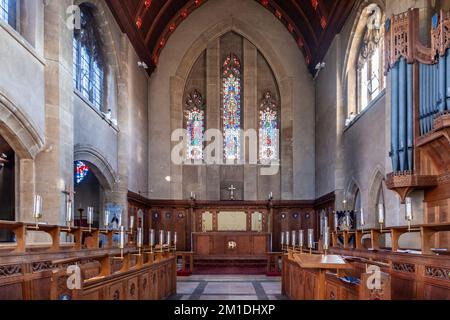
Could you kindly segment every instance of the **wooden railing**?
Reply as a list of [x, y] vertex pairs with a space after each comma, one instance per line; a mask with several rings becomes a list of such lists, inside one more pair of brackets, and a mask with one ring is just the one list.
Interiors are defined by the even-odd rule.
[[[138, 255], [139, 251], [134, 243], [126, 243], [124, 249], [120, 250], [113, 242], [113, 237], [118, 231], [72, 227], [69, 229], [65, 227], [40, 224], [38, 231], [35, 224], [27, 223], [0, 221], [0, 229], [8, 230], [14, 233], [16, 242], [0, 244], [0, 300], [48, 300], [52, 298], [51, 291], [53, 273], [65, 273], [68, 265], [77, 263], [82, 266], [83, 282], [83, 294], [77, 293], [72, 296], [90, 299], [84, 296], [84, 292], [89, 292], [91, 283], [108, 288], [101, 282], [114, 283], [119, 277], [137, 274], [145, 278], [145, 274], [162, 269], [167, 276], [163, 275], [164, 279], [170, 283], [157, 288], [153, 287], [149, 292], [150, 296], [145, 291], [138, 296], [144, 299], [159, 299], [175, 292], [176, 267], [174, 254], [169, 252], [157, 253], [145, 253], [151, 250], [145, 247], [141, 249], [142, 255]], [[27, 234], [36, 231], [47, 233], [50, 237], [50, 241], [38, 245], [26, 243]], [[64, 235], [71, 235], [75, 241], [67, 243], [61, 241]], [[131, 298], [123, 290], [118, 299]], [[104, 292], [100, 295], [105, 299], [112, 299]], [[64, 295], [58, 295], [56, 290], [53, 298], [60, 298]], [[100, 241], [102, 233], [104, 241]], [[99, 275], [104, 278], [96, 279]], [[35, 237], [42, 238], [42, 234]], [[123, 259], [118, 258], [123, 255]]]
[[[129, 253], [121, 257], [108, 255], [86, 259], [72, 259], [53, 262], [60, 266], [53, 273], [51, 280], [51, 300], [69, 299], [74, 300], [158, 300], [166, 298], [176, 293], [176, 269], [175, 256], [171, 253], [153, 253], [145, 252], [141, 254], [133, 254]], [[75, 278], [69, 279], [71, 277], [76, 277], [75, 274], [68, 274], [66, 266], [67, 264], [80, 266], [80, 281], [77, 285]], [[76, 287], [68, 287], [71, 285]]]

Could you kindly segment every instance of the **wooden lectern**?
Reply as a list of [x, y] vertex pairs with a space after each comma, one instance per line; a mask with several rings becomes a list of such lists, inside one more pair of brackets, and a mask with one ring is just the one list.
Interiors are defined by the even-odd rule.
[[301, 268], [306, 269], [318, 269], [318, 284], [317, 297], [315, 297], [315, 300], [326, 300], [326, 274], [327, 270], [337, 270], [337, 271], [345, 269], [352, 269], [352, 266], [339, 256], [335, 255], [321, 255], [299, 254], [293, 254], [294, 260], [298, 263]]

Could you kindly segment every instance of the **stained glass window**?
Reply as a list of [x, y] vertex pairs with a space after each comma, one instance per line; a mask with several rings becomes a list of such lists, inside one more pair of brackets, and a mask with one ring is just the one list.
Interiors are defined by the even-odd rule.
[[88, 100], [98, 109], [100, 110], [102, 106], [103, 96], [104, 74], [99, 46], [99, 37], [95, 26], [95, 22], [92, 14], [88, 8], [84, 6], [80, 6], [81, 12], [81, 30], [75, 30], [73, 45], [73, 77], [74, 87]]
[[385, 87], [385, 80], [383, 66], [383, 55], [379, 53], [382, 52], [384, 44], [383, 41], [384, 28], [381, 22], [382, 15], [381, 10], [377, 5], [371, 5], [367, 8], [368, 20], [366, 30], [360, 49], [357, 69], [358, 71], [358, 88], [359, 112], [363, 111], [382, 91]]
[[277, 161], [279, 157], [278, 146], [279, 141], [278, 122], [278, 114], [277, 105], [275, 101], [272, 97], [271, 92], [267, 91], [264, 95], [263, 101], [260, 106], [260, 114], [259, 137], [259, 149], [260, 161], [263, 163], [273, 161]]
[[241, 66], [236, 54], [230, 54], [226, 60], [223, 67], [223, 116], [224, 154], [225, 160], [240, 160], [240, 155], [241, 144], [240, 141], [241, 117]]
[[4, 21], [10, 25], [14, 28], [16, 28], [16, 0], [0, 0], [0, 20]]
[[193, 90], [190, 94], [186, 100], [185, 107], [186, 133], [187, 131], [186, 148], [186, 158], [189, 160], [203, 160], [203, 142], [205, 123], [205, 108], [202, 96], [198, 90]]
[[79, 184], [85, 179], [89, 172], [89, 168], [85, 163], [81, 161], [77, 161], [76, 163], [75, 161], [75, 176], [76, 184]]
[[8, 22], [9, 18], [9, 0], [0, 0], [0, 19], [6, 22]]

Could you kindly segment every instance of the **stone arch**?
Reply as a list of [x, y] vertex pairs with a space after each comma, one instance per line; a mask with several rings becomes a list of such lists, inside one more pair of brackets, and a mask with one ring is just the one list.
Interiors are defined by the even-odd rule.
[[117, 182], [117, 175], [114, 171], [112, 166], [102, 154], [92, 146], [81, 146], [79, 145], [75, 147], [74, 157], [74, 161], [85, 161], [92, 165], [92, 170], [102, 186], [106, 190], [112, 190]]
[[[220, 21], [200, 35], [190, 46], [182, 58], [173, 77], [171, 78], [170, 103], [172, 132], [176, 129], [183, 127], [183, 116], [181, 111], [183, 104], [183, 95], [189, 75], [199, 56], [207, 49], [209, 44], [230, 32], [235, 32], [253, 44], [266, 60], [273, 73], [279, 92], [279, 105], [281, 110], [281, 114], [292, 114], [294, 97], [292, 79], [288, 74], [280, 58], [267, 39], [257, 30], [247, 23], [239, 19], [230, 16]], [[283, 164], [281, 171], [280, 178], [286, 177], [289, 173], [293, 171], [293, 159], [288, 157], [292, 152], [292, 146], [288, 142], [280, 139], [280, 157]], [[283, 135], [293, 137], [293, 128], [289, 123], [281, 118], [281, 130], [286, 133]], [[182, 176], [182, 167], [171, 164], [171, 173], [175, 176]], [[172, 194], [178, 194], [182, 195], [181, 184], [181, 180], [180, 183], [172, 184]], [[293, 183], [291, 188], [285, 192], [281, 189], [281, 194], [286, 193], [292, 196], [293, 192]]]
[[377, 167], [374, 171], [371, 177], [370, 183], [370, 187], [368, 195], [368, 210], [369, 216], [373, 222], [377, 222], [377, 214], [376, 210], [378, 198], [380, 187], [383, 187], [383, 183], [385, 179], [382, 171], [380, 167]]
[[287, 73], [284, 67], [270, 43], [256, 30], [246, 23], [238, 19], [230, 17], [219, 22], [211, 28], [199, 36], [196, 41], [194, 41], [189, 49], [184, 56], [176, 72], [175, 77], [184, 81], [186, 81], [195, 62], [202, 52], [207, 49], [208, 44], [229, 32], [236, 32], [254, 44], [268, 62], [274, 73], [277, 83], [281, 84], [284, 79], [288, 77]]
[[362, 202], [362, 191], [359, 184], [358, 184], [354, 178], [352, 178], [348, 185], [346, 189], [346, 193], [347, 207], [349, 209], [353, 209], [355, 206], [356, 196], [358, 192], [359, 192]]
[[2, 93], [0, 91], [0, 133], [17, 154], [20, 159], [34, 159], [40, 151], [41, 152], [44, 146], [44, 139], [37, 129], [32, 120], [27, 117], [17, 106]]
[[[353, 24], [345, 55], [342, 73], [342, 83], [344, 83], [346, 88], [347, 108], [347, 115], [352, 111], [357, 110], [356, 85], [356, 70], [354, 67], [358, 58], [359, 46], [360, 45], [365, 33], [365, 27], [367, 23], [367, 16], [363, 11], [371, 4], [376, 4], [381, 8], [384, 18], [386, 5], [384, 0], [360, 0], [358, 5], [356, 6]], [[384, 22], [383, 17], [381, 22]]]

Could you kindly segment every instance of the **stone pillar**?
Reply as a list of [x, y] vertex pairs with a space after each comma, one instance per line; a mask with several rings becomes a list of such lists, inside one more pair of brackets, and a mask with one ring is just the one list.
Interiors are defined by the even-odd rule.
[[123, 209], [122, 221], [124, 226], [128, 225], [128, 203], [127, 199], [128, 191], [128, 158], [131, 151], [129, 142], [131, 138], [129, 134], [129, 114], [130, 110], [129, 103], [129, 88], [128, 83], [130, 82], [128, 68], [128, 58], [130, 47], [128, 39], [126, 35], [122, 35], [121, 39], [119, 57], [119, 73], [117, 78], [118, 106], [118, 122], [120, 130], [118, 136], [118, 174], [116, 182], [111, 193], [105, 193], [106, 201], [115, 203], [116, 205], [120, 205]]
[[[245, 131], [250, 130], [258, 131], [258, 125], [257, 121], [258, 117], [258, 104], [257, 81], [257, 50], [255, 46], [246, 39], [244, 38], [243, 48], [244, 70], [243, 86], [245, 94], [243, 100], [244, 106], [244, 110], [243, 114], [244, 118], [244, 123], [243, 128]], [[245, 159], [244, 172], [244, 200], [257, 200], [258, 194], [258, 176], [257, 165], [249, 163], [251, 159], [250, 154], [256, 152], [256, 159], [258, 159], [258, 134], [254, 135], [249, 135], [249, 137], [254, 137], [257, 139], [247, 139], [244, 142], [245, 148], [244, 161]]]
[[73, 185], [73, 115], [72, 48], [73, 31], [66, 24], [66, 10], [73, 2], [69, 0], [49, 1], [45, 8], [45, 29], [44, 56], [46, 60], [45, 75], [45, 117], [46, 145], [43, 152], [36, 157], [35, 167], [36, 187], [36, 192], [42, 195], [44, 202], [44, 214], [43, 221], [53, 224], [60, 224], [64, 223], [66, 196], [61, 192]]
[[343, 202], [345, 195], [345, 157], [343, 136], [345, 125], [346, 114], [345, 109], [341, 72], [343, 64], [343, 57], [341, 51], [341, 39], [340, 35], [335, 36], [336, 54], [336, 125], [336, 153], [335, 176], [336, 201], [335, 206], [338, 210], [343, 210]]
[[[221, 130], [221, 112], [220, 108], [221, 104], [221, 94], [220, 96], [221, 88], [221, 79], [220, 42], [220, 38], [219, 38], [209, 44], [206, 51], [206, 68], [207, 90], [206, 94], [207, 112], [207, 129], [216, 129]], [[206, 200], [220, 200], [220, 165], [208, 165], [206, 168]]]
[[281, 106], [281, 127], [280, 136], [281, 158], [281, 200], [293, 200], [293, 187], [294, 183], [293, 176], [293, 144], [294, 140], [293, 133], [293, 109], [294, 103], [293, 99], [294, 95], [293, 88], [293, 78], [286, 78], [281, 80], [280, 86]]

